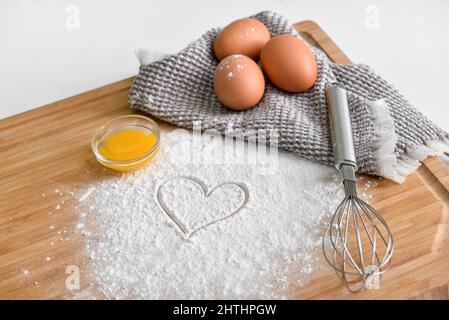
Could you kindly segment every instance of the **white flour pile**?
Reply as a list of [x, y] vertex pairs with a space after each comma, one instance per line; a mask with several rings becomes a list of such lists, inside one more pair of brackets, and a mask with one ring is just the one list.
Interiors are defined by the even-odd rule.
[[[116, 299], [133, 298], [157, 299], [164, 298], [196, 299], [203, 298], [287, 298], [289, 289], [304, 284], [317, 265], [323, 263], [321, 255], [321, 235], [330, 215], [342, 199], [343, 195], [339, 174], [330, 168], [298, 158], [280, 150], [278, 167], [268, 171], [253, 163], [229, 164], [217, 163], [223, 150], [228, 157], [234, 147], [230, 144], [221, 146], [221, 139], [203, 139], [202, 147], [192, 152], [196, 155], [201, 154], [200, 162], [189, 163], [190, 134], [183, 130], [161, 136], [161, 152], [147, 168], [101, 181], [75, 193], [80, 203], [80, 220], [77, 227], [87, 234], [85, 253], [90, 259], [90, 281], [108, 297]], [[255, 155], [254, 144], [247, 144], [249, 156]], [[156, 195], [159, 186], [159, 199], [166, 210], [161, 208]]]

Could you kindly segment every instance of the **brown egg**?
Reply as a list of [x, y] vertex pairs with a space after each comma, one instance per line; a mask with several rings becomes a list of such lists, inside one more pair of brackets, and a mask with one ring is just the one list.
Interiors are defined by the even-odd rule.
[[309, 47], [300, 39], [291, 35], [279, 35], [271, 39], [263, 48], [261, 54], [261, 62], [264, 70], [271, 82], [278, 87], [286, 91], [296, 93], [305, 91], [311, 88], [315, 83], [317, 75], [317, 64], [313, 53]]
[[250, 57], [256, 61], [259, 59], [260, 53], [263, 47], [270, 39], [270, 33], [263, 23], [257, 20], [249, 18], [236, 20], [225, 27], [217, 36], [214, 42], [214, 51], [217, 58], [221, 60], [230, 55], [235, 54], [241, 54]]
[[264, 94], [265, 86], [265, 82], [263, 74], [258, 65], [251, 59], [243, 55], [231, 55], [222, 60], [218, 65], [215, 71], [214, 78], [214, 86], [215, 92], [219, 100], [226, 106], [235, 110], [243, 110], [252, 107], [258, 103]]

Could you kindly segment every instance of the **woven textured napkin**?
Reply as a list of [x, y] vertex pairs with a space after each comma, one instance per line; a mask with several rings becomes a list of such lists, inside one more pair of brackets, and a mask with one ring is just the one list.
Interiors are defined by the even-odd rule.
[[[278, 136], [278, 146], [305, 158], [315, 160], [328, 165], [333, 165], [333, 154], [325, 92], [326, 86], [331, 83], [339, 85], [347, 90], [355, 148], [359, 172], [381, 176], [400, 182], [409, 174], [418, 168], [420, 161], [431, 155], [438, 155], [449, 152], [449, 135], [433, 123], [417, 110], [391, 85], [367, 66], [359, 64], [343, 65], [332, 63], [323, 52], [316, 48], [312, 48], [317, 61], [318, 73], [316, 84], [307, 92], [294, 94], [285, 92], [275, 87], [267, 79], [265, 95], [257, 106], [245, 111], [233, 111], [223, 106], [216, 97], [213, 86], [213, 74], [218, 63], [213, 52], [213, 42], [220, 29], [215, 28], [207, 32], [199, 39], [177, 54], [169, 55], [151, 63], [149, 52], [140, 52], [139, 58], [141, 62], [140, 70], [133, 83], [129, 95], [130, 106], [150, 114], [155, 117], [184, 128], [192, 128], [194, 121], [201, 121], [201, 130], [216, 129], [223, 133], [232, 134], [228, 128], [234, 128], [235, 136], [248, 139], [244, 132], [254, 132], [254, 129], [277, 130]], [[281, 34], [291, 34], [300, 37], [288, 20], [276, 13], [266, 11], [252, 16], [264, 24], [273, 36]]]

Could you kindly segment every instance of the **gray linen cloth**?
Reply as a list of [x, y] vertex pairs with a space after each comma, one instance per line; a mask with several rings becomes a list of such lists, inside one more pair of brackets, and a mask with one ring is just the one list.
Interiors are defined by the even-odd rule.
[[[357, 160], [359, 172], [386, 177], [400, 183], [420, 165], [420, 161], [431, 155], [438, 155], [449, 152], [449, 135], [418, 111], [391, 85], [367, 66], [362, 64], [342, 65], [331, 62], [323, 52], [316, 48], [311, 47], [317, 60], [318, 74], [316, 83], [308, 92], [294, 94], [285, 92], [277, 88], [267, 80], [265, 95], [256, 107], [243, 111], [233, 111], [223, 106], [216, 97], [213, 86], [213, 75], [218, 62], [213, 53], [213, 42], [220, 29], [216, 28], [207, 32], [199, 39], [189, 45], [181, 52], [150, 62], [151, 56], [144, 52], [140, 54], [141, 66], [129, 92], [129, 103], [131, 107], [141, 110], [153, 116], [178, 126], [191, 129], [195, 121], [201, 121], [201, 130], [216, 129], [222, 133], [233, 134], [228, 128], [233, 127], [236, 136], [240, 138], [251, 138], [244, 133], [260, 129], [277, 131], [279, 147], [292, 152], [302, 157], [318, 161], [327, 165], [333, 165], [333, 154], [325, 92], [326, 86], [331, 83], [339, 85], [347, 90]], [[272, 12], [265, 11], [252, 16], [264, 24], [273, 36], [281, 34], [290, 34], [300, 37], [289, 21], [282, 16]]]

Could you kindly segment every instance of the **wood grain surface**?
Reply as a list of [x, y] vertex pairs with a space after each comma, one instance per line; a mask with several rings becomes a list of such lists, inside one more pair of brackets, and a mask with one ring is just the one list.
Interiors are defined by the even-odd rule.
[[[55, 206], [63, 197], [56, 191], [64, 186], [79, 186], [114, 174], [97, 163], [90, 148], [90, 140], [95, 130], [105, 121], [113, 117], [134, 112], [128, 108], [127, 97], [132, 78], [130, 78], [5, 119], [0, 120], [0, 148], [3, 162], [0, 168], [0, 299], [44, 299], [85, 298], [77, 290], [71, 291], [66, 286], [67, 266], [80, 267], [81, 289], [89, 285], [88, 274], [89, 260], [81, 253], [86, 240], [83, 235], [73, 232], [78, 215], [69, 196], [58, 211]], [[331, 269], [325, 265], [312, 275], [308, 284], [302, 287], [291, 286], [290, 297], [302, 299], [447, 299], [449, 278], [449, 238], [447, 229], [449, 198], [449, 168], [438, 158], [430, 158], [401, 185], [382, 179], [364, 176], [360, 183], [375, 179], [379, 185], [371, 191], [373, 202], [389, 223], [395, 236], [396, 247], [392, 268], [382, 279], [380, 289], [351, 294], [344, 289]], [[317, 24], [310, 20], [295, 24], [296, 28], [308, 42], [320, 48], [334, 61], [340, 63], [352, 63], [349, 59], [335, 44]], [[171, 130], [171, 126], [160, 122], [162, 130]], [[98, 298], [108, 298], [98, 292], [93, 295]]]

